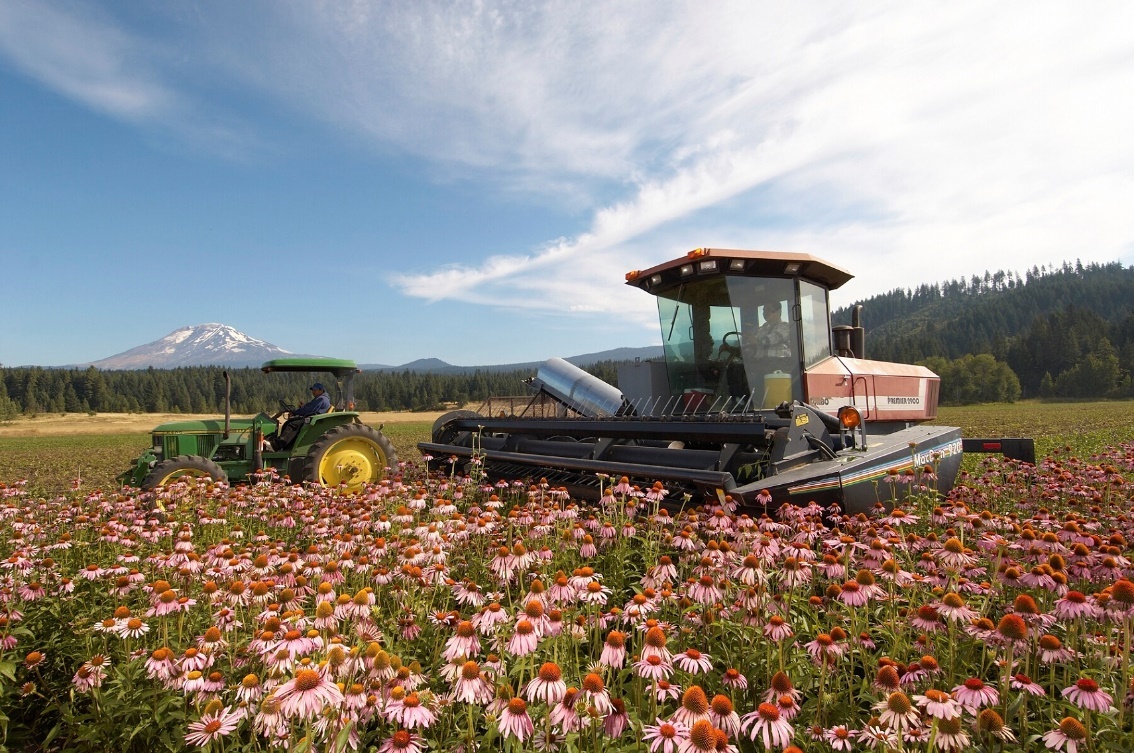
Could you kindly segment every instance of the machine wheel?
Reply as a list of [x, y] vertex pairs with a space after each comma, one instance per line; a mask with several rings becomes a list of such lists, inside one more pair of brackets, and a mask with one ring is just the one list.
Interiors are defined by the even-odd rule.
[[147, 491], [162, 487], [179, 480], [187, 478], [210, 478], [214, 481], [227, 481], [227, 474], [218, 464], [204, 457], [195, 455], [185, 455], [158, 462], [144, 478], [141, 484], [141, 489]]
[[375, 483], [381, 479], [387, 468], [395, 467], [397, 463], [396, 452], [392, 444], [382, 433], [364, 424], [354, 423], [339, 426], [329, 431], [312, 445], [304, 461], [302, 478], [329, 487], [337, 487], [343, 483], [349, 491], [357, 491], [367, 484]]
[[459, 432], [452, 430], [445, 430], [443, 425], [455, 419], [468, 419], [483, 418], [483, 416], [475, 411], [462, 409], [449, 412], [442, 415], [433, 424], [431, 435], [433, 443], [450, 444], [455, 437]]

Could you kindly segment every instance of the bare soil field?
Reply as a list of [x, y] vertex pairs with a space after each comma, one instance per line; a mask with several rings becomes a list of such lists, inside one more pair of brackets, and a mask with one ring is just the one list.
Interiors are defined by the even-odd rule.
[[[73, 413], [69, 414], [41, 414], [33, 418], [21, 416], [8, 423], [0, 424], [0, 437], [39, 437], [146, 433], [159, 424], [175, 421], [218, 418], [217, 414], [152, 413], [132, 414], [104, 413], [92, 415]], [[384, 424], [433, 422], [444, 412], [401, 412], [364, 412], [360, 414], [363, 423], [376, 426]]]

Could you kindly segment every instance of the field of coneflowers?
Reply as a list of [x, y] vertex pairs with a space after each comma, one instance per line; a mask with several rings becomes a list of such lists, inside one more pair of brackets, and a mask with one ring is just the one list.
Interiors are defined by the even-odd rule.
[[387, 481], [356, 495], [265, 480], [256, 485], [180, 484], [157, 495], [85, 487], [44, 495], [13, 479], [0, 486], [0, 730], [13, 750], [298, 750], [415, 753], [426, 750], [723, 751], [1131, 750], [1134, 746], [1130, 645], [1133, 626], [1134, 444], [1115, 443], [1089, 456], [1056, 447], [1035, 467], [989, 458], [969, 468], [947, 499], [935, 494], [933, 466], [881, 485], [874, 514], [854, 516], [816, 505], [742, 513], [714, 506], [667, 513], [663, 488], [636, 489], [612, 477], [600, 504], [581, 503], [546, 485], [466, 475], [459, 467], [433, 476], [412, 462]]

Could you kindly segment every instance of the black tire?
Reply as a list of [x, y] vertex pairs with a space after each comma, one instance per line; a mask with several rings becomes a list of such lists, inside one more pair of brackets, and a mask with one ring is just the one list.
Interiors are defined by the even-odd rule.
[[185, 477], [208, 477], [215, 481], [228, 481], [227, 474], [218, 464], [204, 457], [195, 455], [183, 455], [158, 462], [143, 479], [140, 488], [146, 491], [157, 489], [167, 484]]
[[303, 462], [302, 479], [334, 488], [344, 483], [350, 491], [360, 489], [367, 484], [376, 483], [391, 469], [397, 466], [397, 454], [391, 442], [380, 432], [369, 426], [357, 422], [334, 427], [313, 444]]
[[439, 417], [433, 424], [431, 435], [434, 443], [450, 444], [458, 435], [466, 432], [455, 430], [450, 430], [445, 428], [445, 424], [456, 419], [470, 419], [483, 418], [483, 416], [475, 411], [462, 409], [448, 412]]

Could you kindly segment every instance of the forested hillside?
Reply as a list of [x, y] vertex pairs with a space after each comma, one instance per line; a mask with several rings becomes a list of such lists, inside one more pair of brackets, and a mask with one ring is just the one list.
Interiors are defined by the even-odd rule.
[[[1125, 397], [1134, 395], [1130, 376], [1134, 369], [1134, 269], [1116, 262], [1107, 264], [1065, 264], [1057, 268], [1035, 267], [1023, 276], [1012, 272], [985, 273], [984, 277], [922, 285], [912, 290], [895, 290], [863, 301], [863, 323], [867, 331], [867, 357], [885, 361], [922, 362], [932, 358], [934, 368], [941, 368], [942, 360], [955, 362], [970, 356], [986, 354], [1007, 365], [1018, 378], [1022, 396]], [[833, 312], [835, 324], [850, 323], [850, 307]], [[943, 397], [949, 397], [949, 384], [943, 384]]]
[[[47, 369], [36, 367], [0, 368], [0, 420], [20, 413], [61, 412], [156, 412], [219, 413], [224, 408], [224, 370], [218, 367], [193, 367], [165, 370], [101, 371], [93, 367], [85, 369]], [[534, 376], [534, 369], [508, 372], [481, 371], [459, 374], [364, 371], [354, 380], [356, 405], [359, 410], [428, 410], [450, 403], [464, 404], [483, 400], [491, 396], [526, 395], [531, 393], [524, 380]], [[229, 369], [232, 380], [232, 406], [235, 413], [275, 412], [281, 399], [294, 403], [311, 398], [307, 388], [315, 381], [329, 382], [330, 376], [287, 373], [265, 374], [256, 368]], [[608, 382], [615, 382], [616, 362], [602, 361], [585, 368]]]

